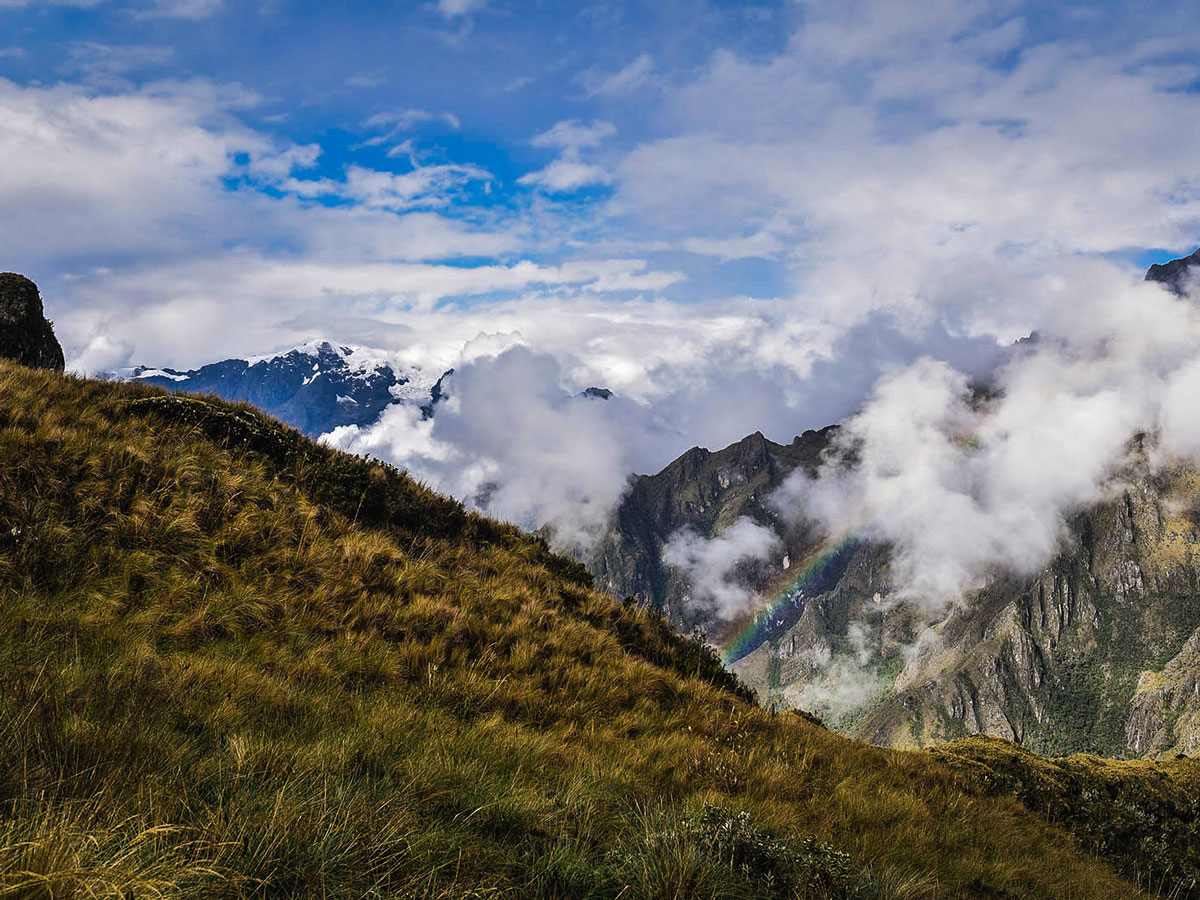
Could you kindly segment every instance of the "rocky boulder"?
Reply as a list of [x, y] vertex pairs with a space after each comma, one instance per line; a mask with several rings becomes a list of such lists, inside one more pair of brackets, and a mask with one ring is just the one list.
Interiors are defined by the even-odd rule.
[[37, 286], [27, 278], [15, 273], [0, 273], [0, 357], [11, 359], [31, 367], [64, 370], [64, 355], [50, 323], [44, 316], [43, 307]]

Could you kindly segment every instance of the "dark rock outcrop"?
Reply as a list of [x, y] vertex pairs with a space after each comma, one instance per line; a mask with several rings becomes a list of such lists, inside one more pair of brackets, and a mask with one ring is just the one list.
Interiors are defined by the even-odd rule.
[[64, 354], [51, 325], [44, 315], [42, 302], [37, 286], [27, 278], [17, 273], [0, 273], [0, 357], [11, 359], [27, 366], [62, 371], [64, 367]]

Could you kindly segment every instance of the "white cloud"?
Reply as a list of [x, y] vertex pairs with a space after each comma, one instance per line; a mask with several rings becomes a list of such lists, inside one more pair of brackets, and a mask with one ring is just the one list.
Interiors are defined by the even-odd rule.
[[791, 685], [783, 691], [786, 701], [794, 707], [817, 714], [835, 727], [845, 718], [861, 711], [880, 698], [887, 685], [872, 665], [874, 655], [869, 632], [860, 622], [850, 622], [845, 631], [850, 648], [849, 652], [833, 653], [821, 646], [804, 651], [800, 659], [812, 669], [812, 676], [800, 683]]
[[589, 125], [576, 120], [564, 120], [557, 123], [551, 128], [535, 136], [530, 142], [532, 146], [557, 148], [567, 151], [576, 151], [597, 146], [606, 139], [616, 135], [616, 128], [608, 121], [594, 121]]
[[214, 15], [223, 8], [224, 0], [156, 0], [151, 8], [134, 12], [135, 17], [143, 19], [166, 18], [172, 18], [196, 21], [208, 18]]
[[307, 199], [330, 197], [352, 200], [370, 209], [405, 211], [410, 209], [444, 207], [450, 203], [456, 192], [473, 182], [488, 182], [491, 178], [490, 172], [475, 166], [446, 164], [419, 166], [408, 172], [399, 174], [352, 165], [347, 167], [342, 181], [326, 178], [309, 180], [289, 178], [280, 182], [279, 189]]
[[411, 108], [374, 114], [364, 122], [365, 127], [384, 131], [364, 140], [361, 146], [368, 147], [390, 145], [386, 155], [390, 158], [405, 157], [415, 168], [421, 165], [421, 155], [417, 149], [413, 134], [419, 126], [433, 124], [445, 126], [453, 130], [460, 129], [461, 123], [457, 116], [448, 112], [435, 113], [424, 109]]
[[502, 92], [507, 93], [517, 91], [534, 83], [535, 79], [530, 76], [520, 76], [513, 79], [502, 88]]
[[98, 5], [102, 0], [0, 0], [0, 10], [7, 9], [22, 9], [32, 7], [57, 5], [86, 8]]
[[1078, 264], [1072, 280], [1060, 286], [1054, 313], [1037, 343], [1022, 350], [1000, 374], [994, 399], [973, 399], [965, 375], [929, 358], [881, 380], [871, 401], [841, 431], [838, 444], [856, 460], [848, 471], [832, 462], [816, 481], [796, 474], [776, 500], [783, 509], [813, 517], [832, 534], [855, 532], [892, 546], [897, 595], [933, 616], [982, 587], [998, 573], [1032, 574], [1044, 567], [1061, 546], [1069, 517], [1118, 490], [1134, 434], [1149, 434], [1169, 454], [1195, 454], [1200, 447], [1191, 407], [1200, 379], [1200, 309], [1152, 284], [1135, 282], [1108, 264]]
[[584, 86], [589, 96], [616, 96], [629, 93], [645, 85], [649, 79], [654, 69], [654, 61], [650, 55], [642, 54], [617, 72], [606, 75], [591, 69], [583, 75]]
[[486, 5], [487, 0], [437, 0], [438, 11], [447, 19], [466, 16], [483, 9]]
[[62, 67], [62, 71], [80, 73], [90, 78], [99, 78], [122, 75], [139, 70], [162, 67], [173, 59], [175, 51], [171, 47], [136, 45], [110, 45], [89, 41], [73, 41], [68, 46], [68, 62]]
[[[644, 262], [633, 260], [576, 261], [552, 267], [523, 262], [505, 266], [349, 261], [336, 255], [326, 261], [274, 259], [257, 252], [249, 251], [167, 267], [159, 265], [139, 271], [103, 272], [67, 284], [76, 307], [59, 316], [51, 308], [73, 368], [82, 369], [79, 355], [99, 337], [116, 337], [143, 361], [152, 353], [156, 364], [189, 365], [225, 356], [257, 353], [264, 347], [316, 337], [378, 346], [381, 333], [398, 330], [408, 334], [414, 364], [451, 366], [466, 342], [507, 322], [515, 331], [539, 318], [539, 303], [553, 292], [568, 292], [576, 304], [565, 303], [553, 327], [543, 330], [559, 346], [566, 346], [571, 323], [586, 317], [577, 300], [590, 297], [595, 312], [605, 294], [653, 292], [679, 279], [679, 274], [647, 270]], [[434, 310], [439, 301], [449, 297], [467, 297], [527, 291], [523, 302], [503, 301], [466, 315], [456, 309]], [[446, 237], [469, 251], [471, 234], [451, 234]], [[239, 310], [239, 329], [228, 329], [229, 309]], [[418, 233], [424, 229], [420, 219], [410, 225]]]
[[605, 140], [616, 134], [616, 129], [610, 122], [596, 121], [588, 125], [575, 120], [565, 120], [557, 123], [550, 129], [535, 136], [531, 141], [532, 146], [558, 148], [561, 152], [560, 157], [543, 168], [520, 177], [517, 183], [540, 187], [552, 193], [563, 193], [575, 191], [587, 186], [609, 184], [612, 180], [611, 174], [601, 166], [581, 160], [583, 151], [595, 149]]
[[149, 254], [198, 238], [206, 229], [229, 228], [225, 220], [232, 205], [220, 197], [220, 178], [231, 173], [236, 153], [261, 154], [273, 150], [272, 141], [239, 125], [227, 112], [246, 100], [240, 91], [229, 92], [198, 82], [162, 84], [123, 93], [94, 93], [76, 86], [22, 88], [0, 79], [0, 181], [0, 201], [10, 213], [0, 223], [0, 236], [13, 263], [37, 271], [40, 259], [64, 260], [107, 252]]
[[565, 159], [558, 159], [543, 168], [520, 177], [518, 183], [526, 185], [538, 186], [555, 193], [573, 192], [587, 186], [609, 184], [612, 180], [611, 174], [599, 166]]
[[383, 74], [377, 73], [361, 73], [346, 78], [346, 85], [351, 87], [368, 88], [379, 87], [387, 82], [387, 78]]
[[[919, 12], [883, 4], [806, 4], [806, 21], [783, 52], [763, 60], [719, 51], [699, 79], [663, 94], [663, 137], [640, 144], [615, 166], [612, 217], [641, 222], [644, 234], [698, 251], [746, 252], [735, 243], [780, 222], [781, 251], [796, 269], [796, 309], [845, 325], [883, 308], [918, 317], [941, 317], [960, 329], [1014, 338], [1036, 327], [1045, 310], [1044, 296], [1027, 288], [1073, 254], [1103, 254], [1146, 245], [1187, 248], [1200, 231], [1200, 186], [1188, 148], [1197, 131], [1200, 96], [1175, 89], [1180, 72], [1167, 79], [1147, 62], [1178, 58], [1130, 41], [1121, 49], [1097, 53], [1082, 42], [1035, 46], [996, 62], [1023, 34], [1000, 4], [936, 3]], [[753, 252], [773, 252], [775, 243], [765, 236]], [[1196, 77], [1195, 66], [1185, 65], [1183, 77]]]
[[368, 145], [380, 143], [397, 134], [409, 131], [419, 124], [430, 122], [441, 122], [456, 130], [461, 127], [460, 119], [448, 112], [435, 113], [424, 109], [411, 108], [395, 111], [375, 114], [368, 118], [365, 123], [368, 127], [390, 126], [389, 134], [369, 140]]
[[769, 560], [781, 554], [781, 543], [774, 531], [747, 518], [740, 518], [709, 540], [690, 530], [682, 530], [672, 535], [662, 549], [662, 561], [682, 573], [690, 586], [690, 599], [693, 604], [711, 611], [721, 619], [728, 620], [745, 611], [754, 595], [745, 585], [746, 579], [742, 570], [747, 564]]
[[683, 249], [695, 254], [714, 257], [724, 260], [730, 260], [752, 258], [769, 258], [782, 254], [790, 245], [783, 235], [778, 234], [766, 227], [752, 234], [742, 237], [717, 238], [693, 237], [684, 239], [680, 244]]
[[606, 402], [574, 396], [562, 388], [563, 373], [554, 359], [519, 346], [460, 365], [446, 385], [451, 398], [439, 406], [433, 419], [422, 423], [419, 412], [411, 407], [390, 408], [375, 427], [363, 430], [353, 426], [336, 429], [326, 440], [345, 449], [384, 456], [400, 463], [436, 487], [463, 498], [491, 514], [533, 528], [549, 523], [559, 546], [585, 545], [597, 536], [623, 490], [627, 471], [626, 451], [616, 431], [606, 421]]

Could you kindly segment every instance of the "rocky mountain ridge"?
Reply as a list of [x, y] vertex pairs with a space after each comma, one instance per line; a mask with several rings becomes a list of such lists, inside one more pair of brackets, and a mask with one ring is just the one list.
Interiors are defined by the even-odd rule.
[[[315, 340], [289, 350], [245, 359], [231, 358], [188, 370], [138, 365], [107, 374], [110, 379], [139, 381], [177, 392], [212, 394], [228, 401], [249, 403], [315, 439], [345, 425], [366, 426], [376, 421], [387, 406], [407, 403], [418, 407], [424, 419], [433, 417], [438, 406], [450, 397], [454, 367], [435, 376], [416, 366], [402, 366], [387, 351]], [[577, 395], [582, 398], [607, 400], [613, 393], [602, 387], [589, 387]]]

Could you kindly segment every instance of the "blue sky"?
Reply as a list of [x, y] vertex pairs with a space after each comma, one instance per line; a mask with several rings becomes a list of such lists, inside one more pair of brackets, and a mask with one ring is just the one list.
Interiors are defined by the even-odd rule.
[[[604, 464], [615, 473], [656, 468], [693, 443], [717, 446], [759, 429], [779, 440], [854, 412], [879, 377], [929, 354], [969, 373], [986, 369], [1013, 339], [1087, 311], [1093, 273], [1134, 282], [1147, 263], [1193, 250], [1200, 241], [1200, 57], [1194, 39], [1200, 14], [1188, 3], [1026, 3], [1010, 0], [565, 3], [469, 0], [392, 4], [214, 0], [0, 0], [0, 265], [37, 279], [75, 370], [105, 371], [135, 363], [184, 366], [323, 338], [373, 347], [432, 378], [449, 366], [500, 365], [514, 392], [608, 385], [628, 404], [589, 439], [614, 449]], [[401, 462], [413, 448], [387, 434], [378, 443]], [[489, 447], [512, 437], [500, 432], [471, 438]]]

